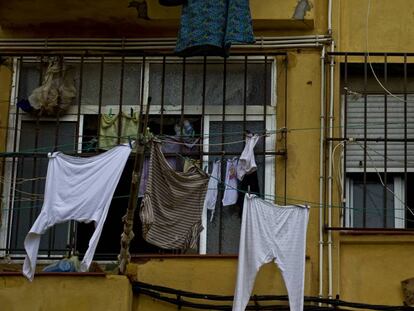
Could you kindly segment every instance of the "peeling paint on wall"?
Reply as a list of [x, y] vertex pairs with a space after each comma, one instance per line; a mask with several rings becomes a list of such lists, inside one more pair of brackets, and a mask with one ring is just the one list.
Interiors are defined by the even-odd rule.
[[310, 11], [312, 8], [312, 6], [309, 0], [299, 0], [296, 6], [295, 11], [292, 17], [294, 19], [298, 20], [302, 20], [305, 18], [306, 12]]

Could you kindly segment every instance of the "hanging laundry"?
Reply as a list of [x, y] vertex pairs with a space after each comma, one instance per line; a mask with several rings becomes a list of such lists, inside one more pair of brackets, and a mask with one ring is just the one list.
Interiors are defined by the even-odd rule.
[[255, 161], [254, 148], [258, 141], [260, 137], [256, 134], [255, 135], [249, 134], [247, 135], [246, 136], [245, 147], [239, 159], [237, 167], [237, 176], [239, 180], [243, 180], [243, 179], [246, 174], [250, 174], [258, 169]]
[[31, 95], [29, 96], [28, 100], [33, 109], [31, 112], [40, 115], [61, 115], [69, 108], [76, 96], [76, 91], [73, 74], [73, 67], [67, 66], [65, 65], [63, 57], [53, 57], [49, 59], [48, 66], [42, 80], [42, 85], [33, 90]]
[[140, 184], [138, 195], [138, 197], [143, 197], [145, 192], [146, 184], [148, 179], [149, 171], [149, 159], [147, 158], [144, 159], [141, 175]]
[[216, 204], [218, 192], [218, 184], [221, 179], [221, 161], [215, 161], [213, 164], [212, 172], [209, 180], [207, 193], [205, 199], [204, 205], [206, 209], [211, 211], [211, 214], [210, 221], [212, 221], [214, 217], [214, 215]]
[[186, 250], [194, 247], [197, 243], [199, 235], [203, 228], [201, 224], [201, 216], [203, 208], [203, 204], [207, 190], [208, 176], [200, 170], [185, 173], [175, 171], [170, 167], [161, 151], [161, 147], [160, 143], [153, 141], [151, 145], [151, 152], [149, 174], [146, 190], [141, 205], [140, 215], [143, 226], [143, 238], [148, 242], [164, 249], [177, 249]]
[[136, 139], [139, 122], [139, 117], [137, 112], [132, 116], [122, 113], [121, 122], [121, 130], [120, 135], [119, 134], [119, 114], [114, 115], [106, 114], [102, 114], [101, 117], [99, 133], [99, 149], [108, 149], [112, 148], [118, 144], [118, 135], [120, 138], [120, 143], [122, 144], [128, 142], [128, 135], [132, 139]]
[[237, 186], [238, 188], [237, 171], [237, 165], [238, 161], [237, 157], [232, 159], [228, 159], [226, 165], [225, 188], [222, 201], [223, 206], [227, 206], [236, 204], [237, 203], [238, 195]]
[[[184, 165], [181, 158], [178, 158], [178, 154], [193, 151], [195, 148], [196, 144], [199, 140], [198, 138], [187, 142], [188, 143], [183, 143], [178, 136], [169, 136], [163, 140], [162, 147], [162, 152], [170, 155], [165, 156], [166, 160], [170, 166], [173, 170], [187, 172], [186, 169], [188, 170], [190, 167], [188, 163], [184, 162]], [[144, 161], [142, 174], [141, 175], [141, 179], [139, 191], [139, 197], [143, 197], [145, 190], [149, 174], [149, 160], [147, 157]]]
[[182, 56], [209, 55], [228, 56], [231, 44], [250, 44], [255, 42], [252, 25], [249, 4], [249, 0], [188, 0], [187, 4], [183, 5], [179, 32], [177, 38], [176, 49], [176, 53]]
[[200, 160], [188, 159], [187, 157], [184, 161], [183, 170], [184, 173], [186, 173], [195, 168], [195, 169], [199, 169], [200, 167]]
[[47, 172], [43, 207], [40, 213], [25, 239], [24, 246], [27, 254], [23, 267], [23, 273], [29, 280], [33, 281], [41, 235], [49, 228], [56, 224], [72, 220], [83, 222], [93, 222], [97, 225], [89, 242], [89, 246], [81, 264], [81, 271], [87, 271], [90, 265], [101, 234], [111, 201], [114, 192], [131, 151], [130, 145], [120, 145], [102, 154], [87, 158], [69, 156], [56, 151], [50, 155]]
[[284, 280], [288, 292], [290, 311], [302, 311], [304, 302], [304, 283], [305, 261], [306, 233], [310, 209], [306, 206], [279, 206], [263, 200], [253, 195], [245, 195], [241, 229], [237, 278], [232, 311], [244, 311], [249, 301], [256, 275], [262, 265], [274, 261], [278, 266]]

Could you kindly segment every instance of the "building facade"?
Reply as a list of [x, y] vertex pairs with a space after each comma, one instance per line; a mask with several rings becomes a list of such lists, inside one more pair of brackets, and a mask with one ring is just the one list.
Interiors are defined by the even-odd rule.
[[[99, 139], [103, 114], [124, 114], [131, 119], [146, 107], [151, 96], [148, 125], [155, 135], [174, 135], [176, 125], [187, 121], [200, 136], [196, 148], [178, 152], [207, 166], [217, 159], [230, 159], [241, 152], [245, 130], [263, 135], [256, 149], [260, 194], [278, 204], [307, 204], [311, 207], [306, 246], [305, 295], [371, 304], [402, 305], [404, 300], [401, 282], [414, 276], [410, 263], [413, 254], [414, 200], [410, 190], [413, 181], [412, 156], [414, 123], [412, 89], [414, 80], [412, 42], [414, 23], [408, 0], [383, 1], [375, 0], [294, 0], [250, 1], [256, 44], [231, 47], [230, 57], [177, 57], [173, 53], [180, 15], [179, 8], [162, 7], [156, 0], [138, 1], [75, 1], [52, 4], [40, 1], [12, 1], [0, 5], [0, 148], [1, 156], [0, 303], [10, 310], [98, 309], [103, 310], [173, 310], [176, 306], [133, 291], [132, 280], [197, 293], [233, 295], [236, 275], [240, 219], [239, 206], [223, 207], [218, 203], [212, 222], [209, 214], [203, 215], [204, 229], [197, 247], [186, 253], [166, 252], [145, 243], [141, 236], [139, 218], [136, 213], [131, 252], [132, 257], [125, 276], [116, 273], [123, 217], [128, 204], [133, 158], [127, 165], [115, 194], [95, 258], [100, 267], [88, 274], [39, 274], [31, 284], [19, 273], [24, 253], [23, 240], [41, 207], [48, 152], [57, 150], [89, 157], [103, 147]], [[50, 116], [29, 114], [16, 106], [41, 84], [50, 58], [63, 59], [76, 89], [72, 104], [63, 114]], [[57, 226], [43, 237], [38, 263], [48, 264], [71, 251], [83, 255], [92, 230], [90, 226], [71, 223]], [[276, 265], [268, 264], [258, 274], [253, 292], [257, 295], [283, 295], [287, 292]], [[122, 142], [121, 125], [113, 144]]]

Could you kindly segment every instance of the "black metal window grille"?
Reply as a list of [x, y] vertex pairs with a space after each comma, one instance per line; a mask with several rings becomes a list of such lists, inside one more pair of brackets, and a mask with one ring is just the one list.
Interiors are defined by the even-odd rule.
[[[249, 131], [262, 134], [276, 130], [276, 59], [285, 55], [266, 55], [244, 54], [225, 59], [208, 57], [185, 59], [169, 55], [124, 56], [118, 53], [113, 55], [64, 57], [65, 64], [72, 68], [77, 94], [69, 110], [64, 114], [52, 117], [31, 116], [15, 106], [18, 101], [29, 96], [32, 90], [41, 84], [48, 58], [36, 56], [23, 56], [13, 59], [15, 75], [9, 119], [7, 151], [2, 160], [4, 165], [2, 224], [0, 232], [0, 253], [6, 256], [17, 257], [24, 255], [23, 240], [41, 209], [47, 165], [47, 153], [56, 150], [80, 156], [90, 156], [99, 152], [99, 131], [102, 114], [133, 114], [144, 110], [148, 97], [152, 98], [149, 120], [150, 130], [157, 135], [174, 135], [176, 125], [182, 126], [188, 120], [200, 138], [201, 146], [182, 153], [183, 156], [199, 160], [204, 167], [210, 168], [213, 160], [231, 158], [240, 154], [243, 148], [244, 132]], [[236, 254], [238, 249], [240, 219], [238, 207], [224, 207], [220, 204], [223, 191], [221, 186], [214, 222], [207, 221], [211, 215], [203, 215], [205, 229], [202, 233], [198, 247], [189, 253], [226, 254]], [[106, 223], [95, 255], [96, 259], [115, 259], [119, 249], [119, 238], [122, 231], [122, 218], [127, 206], [133, 161], [131, 156], [113, 198]], [[42, 238], [38, 257], [48, 258], [59, 257], [71, 250], [82, 254], [86, 249], [94, 226], [72, 222], [54, 226]], [[256, 160], [259, 166], [260, 195], [274, 194], [275, 157], [285, 153], [276, 151], [276, 135], [264, 136], [256, 147]], [[141, 237], [139, 217], [137, 212], [134, 229], [136, 236], [131, 246], [131, 254], [146, 253], [170, 253], [147, 244]], [[121, 129], [120, 124], [118, 134], [118, 143]], [[286, 79], [287, 73], [279, 76]]]
[[396, 53], [330, 53], [341, 59], [341, 83], [340, 87], [341, 101], [341, 131], [339, 136], [327, 138], [343, 145], [341, 159], [343, 170], [338, 173], [338, 183], [342, 186], [343, 210], [341, 216], [343, 228], [367, 230], [383, 230], [410, 229], [414, 228], [414, 196], [410, 190], [414, 184], [414, 67], [412, 54]]

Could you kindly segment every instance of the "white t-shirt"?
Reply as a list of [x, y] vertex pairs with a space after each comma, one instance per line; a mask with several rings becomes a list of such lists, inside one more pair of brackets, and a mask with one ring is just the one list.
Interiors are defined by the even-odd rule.
[[83, 222], [94, 222], [96, 226], [95, 231], [90, 239], [88, 248], [81, 264], [81, 271], [87, 271], [90, 265], [99, 240], [112, 198], [131, 150], [130, 145], [120, 145], [102, 154], [87, 158], [69, 156], [58, 152], [49, 155], [49, 160], [46, 181], [43, 207], [39, 215], [25, 239], [24, 246], [27, 254], [23, 267], [23, 273], [29, 280], [33, 280], [41, 236], [47, 229], [56, 224], [72, 220]]

